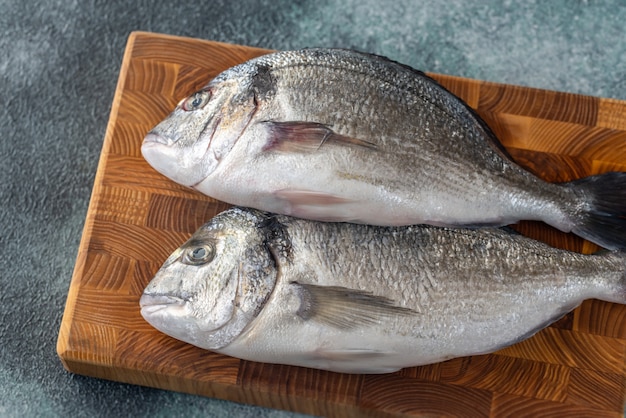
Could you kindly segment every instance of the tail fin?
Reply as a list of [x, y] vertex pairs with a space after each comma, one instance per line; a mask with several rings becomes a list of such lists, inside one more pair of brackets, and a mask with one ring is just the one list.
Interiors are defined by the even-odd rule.
[[579, 218], [572, 232], [605, 248], [613, 250], [626, 248], [626, 173], [618, 172], [611, 172], [587, 177], [567, 184], [581, 194], [584, 200], [582, 212], [578, 214]]

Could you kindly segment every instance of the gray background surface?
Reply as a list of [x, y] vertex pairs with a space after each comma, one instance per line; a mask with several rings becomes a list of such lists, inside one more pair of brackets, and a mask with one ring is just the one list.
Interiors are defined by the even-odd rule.
[[63, 369], [55, 351], [57, 336], [127, 37], [131, 31], [144, 30], [275, 49], [321, 46], [346, 47], [381, 54], [425, 71], [626, 100], [626, 1], [460, 1], [427, 0], [207, 1], [154, 1], [0, 0], [0, 218], [3, 226], [0, 241], [0, 416], [253, 416], [286, 417], [294, 414], [72, 375]]

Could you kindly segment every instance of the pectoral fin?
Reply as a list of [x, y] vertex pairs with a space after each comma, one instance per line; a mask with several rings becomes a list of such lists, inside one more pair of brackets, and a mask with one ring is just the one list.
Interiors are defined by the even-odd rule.
[[362, 147], [374, 150], [378, 149], [376, 144], [360, 139], [342, 135], [336, 133], [326, 125], [314, 122], [302, 122], [298, 121], [282, 122], [267, 121], [263, 122], [269, 131], [269, 138], [263, 149], [265, 151], [296, 152], [313, 152], [318, 150], [326, 144], [330, 145], [332, 144], [346, 146]]
[[375, 324], [384, 317], [398, 316], [411, 316], [419, 313], [411, 309], [395, 305], [393, 300], [382, 296], [375, 295], [370, 292], [337, 286], [322, 286], [292, 282], [292, 285], [297, 287], [301, 304], [296, 314], [305, 320], [314, 320], [342, 329], [350, 329], [364, 325]]

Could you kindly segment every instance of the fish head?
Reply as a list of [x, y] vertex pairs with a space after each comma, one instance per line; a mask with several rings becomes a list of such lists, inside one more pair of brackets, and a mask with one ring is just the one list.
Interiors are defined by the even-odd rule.
[[180, 101], [174, 110], [162, 121], [147, 134], [142, 143], [141, 151], [144, 158], [155, 170], [176, 182], [192, 188], [212, 173], [232, 148], [246, 128], [256, 109], [255, 95], [249, 87], [250, 79], [245, 73], [230, 77], [218, 77], [203, 88]]
[[244, 211], [234, 208], [219, 215], [203, 226], [184, 244], [172, 253], [145, 289], [140, 299], [141, 313], [145, 320], [157, 329], [175, 338], [206, 349], [215, 350], [226, 346], [240, 335], [251, 321], [258, 315], [275, 286], [277, 271], [275, 262], [265, 245], [261, 231], [256, 226], [259, 220], [256, 212]]

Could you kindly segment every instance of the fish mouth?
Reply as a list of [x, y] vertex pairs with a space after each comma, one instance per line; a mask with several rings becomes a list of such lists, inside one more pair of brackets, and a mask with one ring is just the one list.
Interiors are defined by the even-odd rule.
[[154, 315], [154, 314], [167, 309], [176, 308], [182, 308], [187, 302], [183, 299], [178, 297], [166, 295], [143, 294], [140, 299], [139, 303], [141, 308], [141, 313], [143, 316], [150, 315]]
[[144, 138], [143, 142], [143, 146], [162, 145], [169, 145], [171, 141], [166, 137], [160, 135], [153, 132], [149, 132]]

